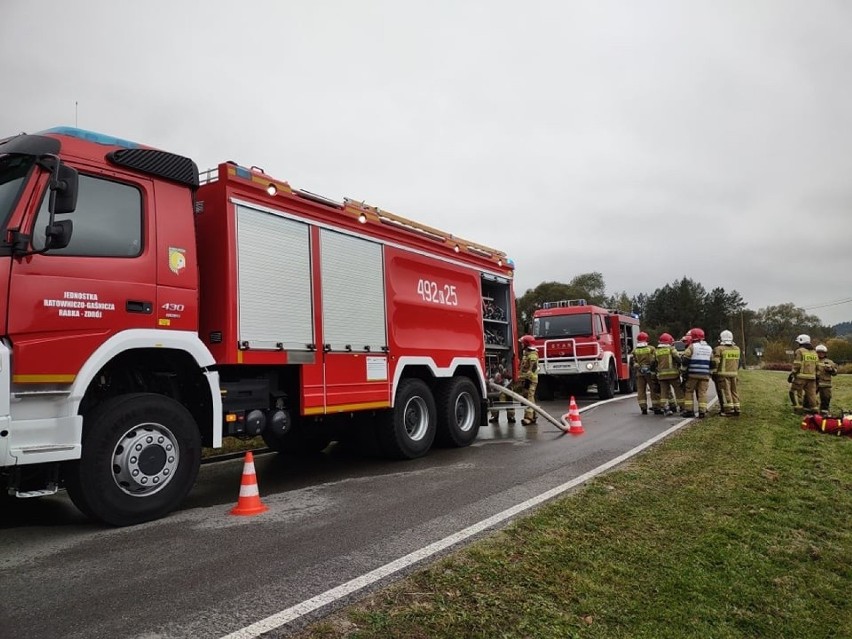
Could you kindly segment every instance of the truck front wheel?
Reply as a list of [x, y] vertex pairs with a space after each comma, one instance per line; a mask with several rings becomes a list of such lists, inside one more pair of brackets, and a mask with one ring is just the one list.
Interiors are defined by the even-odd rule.
[[615, 369], [614, 364], [610, 362], [607, 373], [601, 374], [598, 384], [598, 395], [599, 399], [604, 400], [613, 398], [617, 388], [618, 388], [618, 381]]
[[628, 379], [619, 381], [619, 392], [622, 394], [628, 394], [632, 393], [636, 391], [636, 384], [635, 373], [631, 370]]
[[425, 455], [431, 447], [436, 435], [436, 411], [434, 398], [427, 384], [420, 379], [410, 378], [399, 382], [394, 406], [377, 425], [378, 438], [384, 453], [390, 457], [400, 459], [413, 459]]
[[67, 467], [65, 475], [66, 486], [71, 499], [82, 512], [93, 518], [115, 526], [131, 525], [160, 518], [177, 507], [191, 489], [199, 470], [201, 453], [200, 433], [190, 413], [177, 401], [161, 395], [146, 393], [126, 394], [109, 400], [85, 417], [81, 458]]

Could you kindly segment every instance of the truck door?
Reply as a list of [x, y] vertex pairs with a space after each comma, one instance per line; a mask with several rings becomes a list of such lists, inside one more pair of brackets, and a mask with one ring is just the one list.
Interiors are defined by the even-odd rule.
[[[8, 315], [8, 332], [13, 345], [13, 383], [70, 384], [89, 355], [114, 334], [127, 329], [154, 328], [156, 246], [154, 240], [154, 200], [151, 180], [135, 178], [122, 179], [114, 170], [107, 175], [81, 166], [80, 170], [78, 203], [75, 213], [56, 217], [73, 221], [73, 232], [69, 246], [45, 253], [13, 258], [10, 280], [10, 305]], [[37, 198], [23, 225], [31, 229], [33, 248], [38, 250], [44, 247], [48, 215], [47, 176], [42, 176], [42, 198]]]
[[390, 405], [390, 387], [386, 324], [386, 312], [384, 278], [384, 262], [382, 246], [376, 242], [322, 228], [320, 235], [322, 283], [322, 316], [325, 394], [326, 410], [330, 412], [386, 407]]

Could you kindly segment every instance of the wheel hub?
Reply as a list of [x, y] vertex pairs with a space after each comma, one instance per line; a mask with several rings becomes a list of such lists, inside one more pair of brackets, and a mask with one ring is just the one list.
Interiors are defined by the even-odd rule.
[[418, 441], [424, 437], [428, 429], [428, 412], [424, 400], [419, 397], [412, 397], [405, 406], [404, 417], [404, 422], [406, 431], [412, 440]]
[[135, 427], [127, 432], [119, 439], [113, 454], [113, 476], [119, 488], [127, 494], [135, 496], [147, 496], [157, 492], [166, 486], [174, 475], [179, 463], [179, 449], [174, 435], [169, 429], [160, 424], [147, 423]]
[[473, 400], [469, 394], [463, 393], [458, 396], [456, 400], [455, 407], [456, 424], [460, 431], [465, 432], [469, 431], [474, 425], [474, 417], [475, 413], [473, 404]]

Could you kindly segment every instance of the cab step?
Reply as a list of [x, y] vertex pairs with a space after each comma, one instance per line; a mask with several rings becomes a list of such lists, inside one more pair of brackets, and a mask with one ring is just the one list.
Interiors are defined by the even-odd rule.
[[58, 493], [58, 486], [54, 485], [51, 485], [44, 489], [24, 491], [15, 491], [15, 497], [24, 499], [27, 498], [32, 498], [52, 495]]

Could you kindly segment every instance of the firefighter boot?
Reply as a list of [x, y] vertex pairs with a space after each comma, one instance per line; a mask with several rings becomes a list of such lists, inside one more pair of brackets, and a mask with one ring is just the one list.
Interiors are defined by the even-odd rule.
[[791, 390], [789, 393], [789, 397], [791, 401], [792, 407], [794, 413], [798, 413], [802, 412], [802, 407], [798, 405], [797, 399], [795, 391]]

